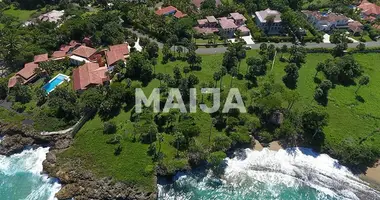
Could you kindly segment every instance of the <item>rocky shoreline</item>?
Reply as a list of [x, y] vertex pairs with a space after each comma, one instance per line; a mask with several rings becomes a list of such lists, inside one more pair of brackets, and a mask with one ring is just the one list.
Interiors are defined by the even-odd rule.
[[68, 148], [72, 142], [72, 138], [70, 134], [56, 135], [42, 135], [38, 132], [28, 125], [20, 125], [8, 124], [0, 122], [0, 136], [3, 137], [0, 147], [0, 155], [9, 156], [13, 154], [22, 152], [28, 145], [35, 148], [40, 147], [50, 147], [50, 151], [46, 154], [46, 159], [43, 163], [43, 172], [49, 176], [58, 178], [62, 186], [61, 190], [56, 194], [57, 199], [61, 200], [75, 198], [76, 200], [99, 199], [116, 199], [121, 200], [138, 199], [145, 200], [157, 198], [157, 193], [141, 191], [141, 189], [125, 183], [114, 181], [111, 177], [99, 178], [95, 177], [91, 172], [80, 170], [80, 164], [76, 163], [63, 167], [58, 164], [56, 154], [61, 152]]

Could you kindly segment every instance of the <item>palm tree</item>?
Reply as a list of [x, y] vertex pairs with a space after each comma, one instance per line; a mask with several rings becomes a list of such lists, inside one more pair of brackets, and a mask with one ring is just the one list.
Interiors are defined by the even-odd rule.
[[191, 70], [189, 66], [184, 66], [183, 71], [185, 75], [186, 78], [187, 76], [187, 75]]
[[281, 58], [280, 59], [284, 58], [283, 57], [283, 54], [286, 53], [287, 53], [288, 49], [287, 45], [283, 45], [281, 48]]
[[164, 139], [162, 134], [161, 133], [157, 133], [157, 140], [159, 145], [158, 154], [157, 152], [158, 156], [161, 152], [161, 143], [162, 143]]
[[222, 86], [223, 78], [227, 73], [227, 71], [226, 67], [222, 66], [220, 72], [221, 77], [220, 80], [220, 90], [222, 90]]
[[[207, 88], [207, 83], [203, 82], [200, 84], [201, 90], [203, 88]], [[204, 103], [204, 93], [201, 93], [202, 95], [201, 103]]]
[[208, 141], [209, 139], [208, 143], [209, 141], [209, 145], [211, 145], [210, 142], [211, 142], [211, 138], [212, 128], [217, 122], [218, 121], [214, 118], [212, 118], [211, 123], [209, 136]]
[[215, 72], [213, 76], [213, 78], [215, 81], [215, 88], [217, 84], [217, 83], [221, 78], [221, 73], [219, 72]]
[[316, 76], [317, 76], [319, 72], [323, 71], [325, 67], [325, 64], [320, 62], [320, 63], [317, 64], [316, 68], [316, 72], [314, 78], [316, 78]]
[[235, 77], [236, 75], [237, 77], [237, 72], [238, 74], [237, 69], [238, 68], [234, 67], [232, 69], [231, 67], [230, 73], [232, 77], [231, 76], [230, 88], [232, 88], [232, 84], [233, 80]]
[[238, 29], [235, 33], [236, 35], [237, 40], [239, 41], [242, 35], [241, 30]]
[[363, 76], [359, 81], [359, 86], [355, 92], [356, 96], [357, 94], [357, 93], [361, 87], [361, 86], [366, 85], [368, 85], [370, 80], [369, 76]]
[[174, 136], [176, 145], [176, 157], [179, 157], [179, 153], [180, 143], [184, 141], [185, 139], [184, 135], [180, 132], [176, 132]]

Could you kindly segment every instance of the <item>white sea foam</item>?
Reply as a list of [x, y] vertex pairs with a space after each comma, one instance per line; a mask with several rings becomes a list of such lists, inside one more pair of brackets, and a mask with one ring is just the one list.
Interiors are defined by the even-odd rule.
[[[262, 199], [284, 199], [284, 191], [304, 191], [305, 188], [314, 188], [317, 192], [305, 194], [307, 195], [314, 194], [315, 196], [298, 197], [298, 199], [348, 199], [352, 200], [361, 199], [380, 199], [380, 193], [369, 187], [369, 185], [350, 172], [347, 168], [339, 164], [338, 161], [325, 154], [318, 154], [307, 148], [293, 148], [284, 150], [274, 151], [267, 149], [258, 151], [247, 149], [232, 159], [225, 159], [227, 166], [222, 180], [218, 183], [214, 180], [211, 172], [202, 178], [195, 178], [190, 175], [179, 174], [176, 178], [175, 186], [159, 185], [159, 195], [160, 199], [186, 199], [197, 198], [208, 199], [203, 195], [208, 195], [214, 199], [250, 199], [252, 197]], [[196, 188], [196, 192], [190, 191]], [[217, 183], [216, 186], [212, 182]]]
[[47, 175], [41, 174], [43, 169], [42, 163], [46, 158], [46, 154], [49, 150], [49, 148], [43, 148], [42, 147], [35, 149], [27, 149], [17, 154], [12, 155], [8, 157], [4, 156], [0, 156], [0, 175], [2, 175], [10, 178], [14, 176], [15, 177], [21, 174], [26, 174], [30, 173], [33, 180], [29, 180], [38, 183], [36, 188], [33, 189], [25, 199], [26, 200], [43, 200], [42, 198], [48, 198], [45, 200], [53, 200], [55, 193], [59, 191], [61, 187], [57, 179], [47, 177]]

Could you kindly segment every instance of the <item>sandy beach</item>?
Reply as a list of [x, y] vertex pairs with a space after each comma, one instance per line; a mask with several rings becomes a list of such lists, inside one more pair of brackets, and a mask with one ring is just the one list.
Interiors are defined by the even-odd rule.
[[[274, 141], [270, 143], [268, 148], [271, 150], [276, 151], [281, 150], [279, 149], [283, 149], [281, 145], [280, 146], [279, 141]], [[264, 148], [258, 140], [255, 140], [255, 145], [254, 150], [260, 151]]]
[[380, 189], [380, 159], [375, 165], [374, 167], [370, 168], [367, 169], [366, 173], [361, 175], [360, 177], [364, 180], [370, 183], [376, 188]]

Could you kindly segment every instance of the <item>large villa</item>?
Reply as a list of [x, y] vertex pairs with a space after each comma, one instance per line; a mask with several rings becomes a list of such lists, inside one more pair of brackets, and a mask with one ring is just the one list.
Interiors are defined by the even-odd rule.
[[[109, 80], [107, 73], [119, 61], [125, 62], [129, 55], [129, 47], [127, 43], [120, 44], [111, 46], [107, 49], [98, 50], [86, 45], [85, 43], [80, 43], [76, 41], [72, 41], [68, 44], [62, 45], [58, 51], [53, 52], [49, 58], [47, 53], [35, 56], [33, 62], [26, 63], [22, 69], [9, 79], [8, 88], [13, 88], [17, 83], [26, 84], [36, 81], [41, 76], [38, 73], [39, 64], [48, 61], [57, 61], [65, 59], [69, 59], [71, 65], [78, 66], [77, 68], [73, 69], [73, 89], [77, 91], [84, 90], [93, 86], [102, 85]], [[48, 93], [55, 89], [49, 88], [49, 91], [45, 91]], [[69, 78], [65, 78], [65, 80], [70, 80]], [[56, 84], [55, 87], [59, 85], [60, 84]]]
[[220, 17], [216, 18], [213, 16], [208, 16], [204, 19], [201, 19], [197, 20], [197, 26], [193, 28], [197, 33], [206, 35], [209, 34], [217, 33], [222, 36], [224, 36], [228, 38], [230, 38], [234, 37], [235, 33], [240, 30], [241, 36], [245, 36], [250, 34], [250, 30], [246, 27], [245, 23], [247, 19], [241, 14], [239, 13], [231, 13], [226, 17]]

